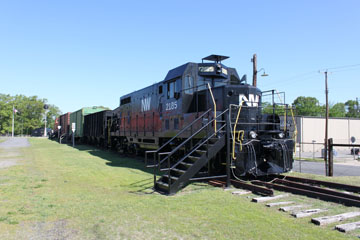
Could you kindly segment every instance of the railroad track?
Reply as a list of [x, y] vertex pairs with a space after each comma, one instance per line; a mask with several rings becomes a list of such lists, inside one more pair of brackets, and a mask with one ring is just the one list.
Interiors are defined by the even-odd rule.
[[[272, 196], [274, 194], [272, 189], [310, 197], [351, 206], [360, 207], [360, 195], [356, 195], [353, 193], [360, 193], [360, 187], [351, 185], [316, 180], [304, 178], [295, 177], [279, 175], [280, 176], [271, 176], [269, 181], [264, 181], [256, 180], [248, 182], [236, 180], [231, 180], [232, 185], [237, 188], [240, 188], [264, 195]], [[225, 186], [226, 184], [223, 179], [218, 179], [209, 181], [210, 184], [220, 186]], [[348, 192], [341, 192], [346, 191]]]

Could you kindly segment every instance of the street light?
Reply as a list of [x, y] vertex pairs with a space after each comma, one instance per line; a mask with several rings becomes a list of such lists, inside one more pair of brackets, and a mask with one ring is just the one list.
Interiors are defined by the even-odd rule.
[[265, 71], [265, 70], [266, 69], [262, 68], [258, 71], [256, 72], [258, 73], [262, 71], [263, 71], [263, 74], [261, 74], [262, 77], [266, 77], [269, 76]]

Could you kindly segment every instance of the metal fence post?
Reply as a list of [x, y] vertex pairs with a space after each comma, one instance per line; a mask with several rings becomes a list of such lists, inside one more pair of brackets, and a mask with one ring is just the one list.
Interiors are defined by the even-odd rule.
[[329, 176], [333, 176], [333, 140], [334, 139], [330, 138], [328, 140], [328, 161], [329, 163], [328, 168], [329, 168], [328, 170]]
[[301, 174], [302, 161], [301, 158], [301, 150], [300, 152], [301, 148], [301, 144], [299, 141], [299, 152], [298, 150], [299, 154], [299, 168]]

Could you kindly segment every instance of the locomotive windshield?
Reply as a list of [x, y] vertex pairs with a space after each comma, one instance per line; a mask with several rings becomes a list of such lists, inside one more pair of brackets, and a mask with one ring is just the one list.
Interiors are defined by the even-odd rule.
[[214, 66], [200, 66], [199, 69], [200, 72], [214, 72], [215, 71]]

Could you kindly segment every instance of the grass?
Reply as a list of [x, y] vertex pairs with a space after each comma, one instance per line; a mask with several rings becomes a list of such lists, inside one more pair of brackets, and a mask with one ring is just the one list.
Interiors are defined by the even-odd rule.
[[[31, 147], [21, 149], [22, 159], [17, 166], [0, 170], [0, 239], [144, 239], [344, 239], [353, 238], [353, 234], [343, 234], [326, 227], [319, 227], [309, 223], [310, 218], [300, 220], [260, 204], [252, 203], [247, 195], [240, 197], [202, 183], [191, 184], [175, 196], [163, 196], [152, 191], [153, 175], [140, 161], [85, 146], [74, 148], [44, 139], [36, 139], [30, 138]], [[292, 198], [308, 202], [307, 198], [292, 195]], [[325, 204], [321, 201], [313, 200], [317, 204]], [[355, 182], [360, 183], [360, 179], [356, 177]], [[333, 211], [344, 210], [339, 208]], [[339, 179], [346, 182], [346, 179]]]
[[294, 160], [306, 161], [317, 162], [324, 162], [324, 160], [320, 158], [308, 158], [300, 157], [302, 158], [298, 157], [294, 157]]

